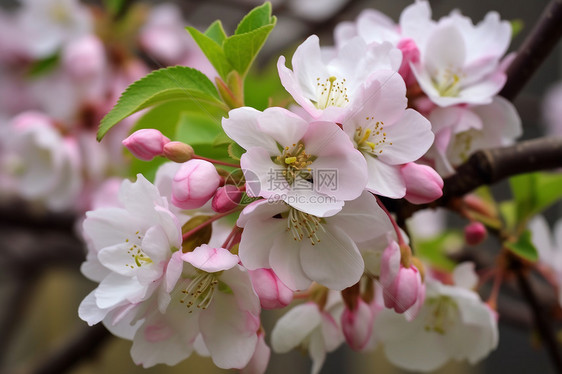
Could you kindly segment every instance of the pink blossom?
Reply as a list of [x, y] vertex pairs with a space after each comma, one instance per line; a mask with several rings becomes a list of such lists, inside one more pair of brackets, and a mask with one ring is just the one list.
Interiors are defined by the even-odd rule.
[[134, 361], [144, 367], [150, 367], [160, 363], [172, 365], [190, 356], [193, 351], [197, 337], [201, 336], [202, 342], [217, 367], [242, 369], [250, 362], [258, 346], [259, 315], [260, 311], [259, 301], [252, 287], [248, 273], [238, 263], [238, 257], [225, 249], [203, 245], [188, 253], [176, 252], [173, 257], [174, 269], [168, 272], [170, 279], [180, 279], [170, 290], [170, 301], [166, 310], [149, 311], [144, 322], [135, 333], [131, 353]]
[[262, 308], [267, 309], [273, 309], [282, 308], [290, 304], [293, 298], [293, 293], [277, 276], [271, 269], [263, 269], [250, 270], [249, 272], [254, 289], [258, 295]]
[[406, 185], [406, 192], [405, 199], [414, 204], [423, 204], [431, 202], [441, 197], [443, 193], [443, 180], [434, 169], [426, 165], [417, 164], [412, 162], [402, 166], [400, 170]]
[[172, 185], [172, 204], [183, 209], [192, 209], [199, 208], [212, 198], [220, 184], [221, 179], [214, 165], [207, 161], [197, 159], [193, 159], [183, 164], [175, 174]]
[[322, 218], [299, 211], [282, 202], [269, 203], [265, 200], [257, 201], [247, 206], [242, 212], [237, 224], [244, 228], [239, 248], [239, 254], [244, 266], [249, 269], [271, 268], [283, 283], [292, 290], [302, 290], [308, 288], [313, 281], [335, 290], [341, 290], [357, 283], [365, 270], [365, 265], [358, 248], [356, 242], [365, 242], [388, 231], [388, 218], [378, 205], [374, 196], [365, 190], [360, 197], [352, 201], [348, 201], [340, 212], [332, 216]]
[[[336, 123], [321, 121], [308, 121], [284, 108], [272, 107], [260, 112], [247, 106], [230, 111], [228, 119], [223, 119], [222, 125], [227, 135], [248, 151], [242, 155], [240, 162], [247, 180], [254, 181], [254, 186], [247, 184], [247, 194], [251, 196], [259, 196], [273, 200], [281, 200], [301, 211], [321, 217], [332, 215], [339, 211], [345, 201], [357, 198], [364, 190], [367, 179], [366, 163], [361, 153], [356, 150], [350, 140]], [[321, 182], [327, 177], [320, 174], [327, 170], [337, 171], [337, 186]]]
[[136, 157], [141, 160], [148, 161], [152, 160], [155, 157], [163, 154], [163, 146], [171, 141], [159, 131], [155, 129], [142, 129], [136, 131], [123, 141], [122, 144]]
[[106, 58], [103, 44], [100, 39], [93, 35], [87, 35], [73, 41], [63, 50], [62, 57], [62, 63], [65, 70], [71, 74], [74, 78], [82, 80], [96, 78], [101, 75], [106, 66]]
[[299, 46], [292, 57], [292, 71], [285, 66], [285, 57], [281, 56], [277, 64], [281, 81], [286, 90], [290, 93], [296, 102], [300, 105], [315, 119], [333, 120], [349, 111], [349, 105], [355, 102], [357, 92], [362, 85], [370, 81], [370, 77], [375, 71], [384, 70], [397, 71], [401, 61], [401, 53], [389, 43], [367, 45], [364, 40], [358, 37], [351, 39], [331, 53], [322, 53], [317, 35], [312, 35]]
[[456, 285], [445, 285], [433, 279], [427, 279], [427, 296], [420, 308], [417, 318], [408, 321], [407, 315], [398, 314], [391, 310], [385, 309], [376, 315], [374, 329], [387, 357], [394, 365], [408, 370], [425, 371], [433, 371], [451, 360], [466, 360], [472, 364], [479, 362], [498, 346], [498, 327], [495, 313], [482, 301], [477, 293], [465, 287], [473, 287], [477, 278], [470, 266], [462, 264], [463, 269], [456, 272]]
[[338, 119], [338, 122], [343, 124], [343, 129], [353, 142], [355, 146], [363, 155], [367, 164], [368, 178], [366, 189], [374, 193], [393, 198], [402, 198], [406, 193], [406, 183], [400, 171], [401, 165], [415, 161], [422, 157], [432, 145], [434, 138], [429, 121], [413, 109], [407, 108], [406, 87], [402, 78], [391, 71], [381, 70], [372, 74], [368, 83], [364, 84], [358, 91], [350, 113]]

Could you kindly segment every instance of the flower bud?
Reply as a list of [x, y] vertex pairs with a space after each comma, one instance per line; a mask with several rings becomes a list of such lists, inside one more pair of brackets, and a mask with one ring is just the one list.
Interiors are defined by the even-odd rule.
[[174, 176], [172, 183], [172, 203], [176, 206], [183, 209], [194, 209], [199, 208], [205, 204], [215, 193], [221, 181], [221, 178], [212, 163], [203, 160], [193, 159], [183, 164]]
[[137, 158], [141, 160], [148, 161], [152, 160], [155, 157], [163, 154], [164, 145], [171, 141], [159, 131], [155, 129], [142, 129], [133, 133], [129, 137], [122, 141], [122, 144]]
[[478, 222], [472, 222], [466, 226], [464, 230], [465, 242], [469, 245], [474, 246], [479, 244], [485, 240], [487, 236], [487, 231], [485, 227], [482, 223]]
[[432, 202], [442, 196], [443, 180], [435, 170], [428, 166], [414, 163], [406, 163], [400, 169], [406, 185], [406, 200], [414, 204], [420, 204]]
[[356, 308], [353, 310], [346, 308], [341, 317], [342, 328], [346, 341], [353, 350], [360, 351], [365, 348], [371, 338], [373, 326], [373, 322], [375, 315], [374, 310], [364, 301], [359, 298]]
[[380, 281], [383, 287], [383, 293], [384, 303], [387, 308], [392, 308], [398, 313], [403, 313], [410, 309], [415, 304], [421, 294], [419, 288], [423, 286], [420, 274], [417, 268], [413, 265], [405, 268], [401, 263], [401, 259], [400, 248], [396, 242], [390, 242], [388, 246], [384, 251], [381, 260], [380, 277]]
[[399, 69], [399, 73], [403, 78], [407, 85], [417, 82], [415, 76], [412, 72], [410, 67], [410, 63], [417, 63], [420, 59], [420, 52], [415, 42], [412, 39], [408, 38], [407, 39], [403, 39], [397, 44], [397, 48], [401, 51], [403, 56], [401, 65]]
[[174, 162], [182, 163], [186, 162], [192, 159], [194, 155], [194, 151], [192, 147], [185, 143], [177, 141], [172, 141], [164, 145], [163, 149], [163, 153], [165, 157]]
[[243, 195], [243, 192], [239, 190], [236, 186], [229, 184], [218, 189], [212, 200], [212, 208], [215, 212], [219, 213], [223, 213], [231, 210], [237, 207]]
[[261, 268], [263, 269], [250, 270], [249, 273], [254, 289], [259, 297], [262, 308], [267, 309], [273, 309], [285, 307], [293, 300], [293, 293], [277, 276], [271, 269]]

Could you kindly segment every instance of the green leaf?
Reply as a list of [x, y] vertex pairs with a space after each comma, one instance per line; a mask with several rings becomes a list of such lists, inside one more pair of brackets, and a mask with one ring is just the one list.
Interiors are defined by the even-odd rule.
[[221, 126], [218, 121], [212, 117], [202, 113], [194, 112], [186, 112], [181, 115], [178, 122], [174, 139], [180, 141], [190, 144], [193, 148], [196, 154], [205, 157], [223, 161], [231, 161], [227, 151], [228, 144], [221, 144], [215, 145], [214, 142], [219, 134], [224, 134]]
[[464, 243], [463, 234], [458, 231], [449, 230], [432, 239], [426, 240], [417, 240], [413, 241], [415, 252], [416, 255], [428, 261], [432, 266], [448, 271], [452, 271], [455, 266], [455, 262], [448, 258], [446, 254], [462, 249]]
[[527, 260], [534, 262], [538, 261], [538, 253], [531, 239], [531, 233], [529, 230], [525, 230], [519, 237], [517, 241], [513, 243], [505, 243], [505, 247], [506, 247], [514, 253], [519, 256]]
[[57, 54], [53, 55], [37, 61], [33, 62], [29, 68], [28, 73], [29, 77], [35, 78], [50, 72], [58, 66], [61, 57]]
[[504, 221], [507, 228], [509, 232], [513, 232], [517, 224], [517, 207], [514, 201], [507, 201], [500, 203], [499, 208]]
[[204, 34], [205, 35], [214, 41], [221, 47], [223, 43], [227, 36], [223, 28], [222, 24], [220, 20], [217, 20], [211, 24], [207, 29]]
[[271, 3], [267, 2], [262, 5], [255, 8], [246, 15], [240, 22], [235, 32], [235, 35], [246, 33], [267, 25], [274, 23], [274, 17], [271, 16]]
[[227, 136], [224, 132], [220, 132], [213, 141], [212, 145], [214, 146], [227, 145], [231, 144], [233, 141], [232, 139]]
[[[267, 26], [263, 26], [250, 32], [234, 35], [225, 40], [223, 45], [224, 53], [234, 69], [240, 73], [240, 75], [244, 77], [266, 40], [269, 34], [274, 29], [274, 23]], [[276, 20], [274, 16], [274, 22]]]
[[[198, 30], [192, 27], [187, 27], [186, 29], [191, 35], [221, 77], [224, 80], [228, 74], [233, 68], [230, 64], [225, 54], [221, 45], [217, 44], [216, 40], [202, 33]], [[217, 35], [212, 31], [213, 37]]]
[[517, 216], [518, 222], [523, 222], [538, 213], [539, 213], [557, 201], [562, 198], [562, 175], [560, 174], [538, 172], [534, 173], [520, 175], [510, 178], [510, 183], [516, 206]]
[[193, 102], [201, 106], [210, 105], [226, 110], [224, 103], [220, 100], [214, 84], [202, 73], [195, 69], [181, 66], [177, 66], [155, 71], [130, 85], [122, 94], [116, 105], [101, 121], [97, 137], [100, 141], [108, 130], [123, 119], [145, 108], [166, 102], [176, 100], [186, 102]]
[[239, 161], [241, 157], [246, 151], [245, 149], [240, 146], [236, 143], [235, 144], [234, 142], [229, 144], [228, 149], [228, 155], [233, 159]]

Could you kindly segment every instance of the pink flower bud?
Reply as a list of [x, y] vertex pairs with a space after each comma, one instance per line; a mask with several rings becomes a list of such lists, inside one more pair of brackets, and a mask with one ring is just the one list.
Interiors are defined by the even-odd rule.
[[185, 143], [177, 141], [172, 141], [164, 145], [163, 152], [164, 156], [173, 162], [182, 163], [186, 162], [192, 159], [194, 155], [194, 151], [192, 147]]
[[63, 51], [62, 56], [62, 62], [65, 69], [69, 73], [74, 77], [78, 79], [92, 78], [97, 76], [102, 73], [105, 67], [105, 53], [103, 44], [96, 36], [88, 35], [71, 42]]
[[176, 206], [183, 209], [194, 209], [199, 208], [205, 204], [208, 200], [212, 198], [220, 184], [221, 178], [213, 164], [207, 161], [197, 159], [193, 159], [183, 164], [175, 175], [172, 184], [172, 203]]
[[384, 251], [381, 259], [380, 280], [383, 287], [383, 295], [384, 303], [387, 308], [392, 308], [398, 313], [404, 313], [417, 303], [419, 297], [425, 295], [425, 292], [421, 293], [420, 289], [423, 285], [419, 271], [415, 266], [405, 267], [400, 263], [400, 248], [396, 242], [390, 242], [389, 246]]
[[243, 192], [239, 190], [236, 186], [228, 184], [218, 189], [212, 200], [212, 208], [215, 212], [219, 213], [223, 213], [231, 210], [237, 207], [243, 195]]
[[466, 243], [472, 246], [477, 245], [484, 241], [487, 236], [487, 231], [485, 227], [482, 223], [478, 222], [472, 222], [466, 226], [464, 230], [465, 238]]
[[405, 196], [406, 200], [414, 204], [420, 204], [432, 202], [442, 196], [443, 180], [435, 170], [428, 166], [414, 163], [407, 163], [402, 166], [400, 170], [405, 182], [407, 191]]
[[141, 160], [148, 161], [152, 160], [155, 157], [163, 154], [164, 145], [171, 141], [159, 131], [155, 129], [142, 129], [133, 133], [129, 137], [122, 141], [122, 144], [137, 158]]
[[403, 39], [397, 44], [397, 48], [401, 50], [403, 56], [401, 65], [399, 69], [399, 73], [404, 79], [407, 85], [415, 83], [416, 79], [413, 73], [411, 72], [410, 63], [417, 63], [420, 59], [420, 53], [415, 42], [411, 39], [407, 38], [408, 39]]
[[360, 351], [365, 348], [365, 347], [371, 338], [373, 326], [373, 322], [375, 315], [374, 310], [369, 305], [359, 298], [357, 306], [355, 310], [351, 310], [346, 308], [341, 317], [342, 328], [346, 341], [353, 350]]
[[267, 309], [273, 309], [282, 308], [288, 305], [293, 300], [293, 292], [283, 283], [279, 279], [272, 269], [263, 269], [250, 270], [249, 273], [254, 289], [259, 297], [262, 308]]

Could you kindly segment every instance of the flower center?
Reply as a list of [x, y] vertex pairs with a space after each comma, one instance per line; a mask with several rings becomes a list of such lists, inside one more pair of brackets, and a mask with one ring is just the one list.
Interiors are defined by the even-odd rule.
[[437, 74], [437, 77], [433, 79], [433, 84], [437, 91], [439, 92], [440, 96], [447, 97], [456, 97], [459, 95], [461, 86], [461, 78], [465, 77], [462, 72], [457, 69], [454, 70], [450, 68], [448, 68]]
[[138, 230], [133, 239], [128, 238], [124, 241], [130, 246], [127, 251], [130, 256], [131, 256], [133, 261], [124, 265], [133, 269], [136, 267], [139, 268], [145, 265], [150, 264], [153, 262], [150, 257], [146, 255], [143, 251], [141, 246], [142, 240], [142, 236]]
[[367, 123], [365, 127], [360, 126], [356, 130], [354, 138], [358, 150], [368, 153], [375, 157], [382, 153], [385, 146], [392, 145], [392, 142], [387, 141], [387, 135], [384, 131], [384, 123], [380, 121], [374, 121], [374, 117], [366, 117]]
[[319, 109], [325, 109], [330, 106], [343, 107], [349, 103], [347, 92], [347, 88], [345, 87], [346, 79], [338, 80], [335, 76], [331, 76], [324, 80], [317, 78], [317, 98], [316, 107]]
[[204, 310], [208, 307], [212, 300], [218, 285], [219, 281], [214, 273], [200, 272], [188, 285], [182, 292], [183, 296], [180, 300], [180, 303], [185, 304], [189, 313], [193, 313], [193, 307]]
[[310, 165], [314, 161], [316, 157], [306, 153], [304, 145], [300, 142], [297, 144], [293, 144], [292, 148], [286, 147], [282, 150], [282, 154], [274, 158], [273, 161], [279, 165], [283, 166], [284, 170], [282, 172], [283, 176], [289, 184], [292, 184], [298, 176], [306, 180], [310, 179], [312, 177]]
[[[477, 132], [476, 130], [469, 130], [458, 134], [454, 137], [454, 141], [453, 146], [449, 149], [454, 150], [460, 162], [467, 161], [471, 153], [473, 146], [473, 141], [475, 136]], [[455, 158], [453, 154], [453, 158]]]
[[317, 235], [317, 231], [321, 229], [323, 230], [321, 218], [313, 215], [308, 214], [293, 208], [290, 208], [287, 219], [287, 229], [292, 235], [295, 241], [301, 241], [306, 236], [311, 242], [313, 246], [321, 240]]
[[49, 9], [49, 13], [51, 17], [56, 23], [63, 24], [70, 24], [72, 20], [71, 12], [66, 6], [59, 1], [51, 5]]
[[431, 313], [426, 317], [425, 326], [425, 331], [432, 331], [442, 335], [446, 333], [447, 329], [453, 326], [458, 319], [459, 309], [458, 311], [458, 306], [452, 298], [448, 296], [441, 296], [436, 298], [430, 299], [427, 302], [433, 307]]

